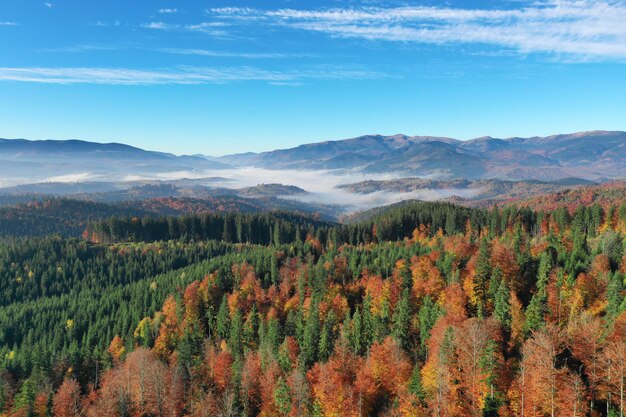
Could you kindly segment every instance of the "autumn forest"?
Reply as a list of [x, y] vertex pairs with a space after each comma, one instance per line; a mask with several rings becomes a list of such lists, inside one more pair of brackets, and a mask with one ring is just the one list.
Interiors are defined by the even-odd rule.
[[444, 203], [417, 203], [397, 205], [351, 225], [326, 222], [309, 216], [279, 212], [260, 214], [197, 214], [178, 217], [118, 217], [89, 223], [82, 238], [42, 237], [5, 237], [0, 249], [0, 415], [14, 417], [126, 416], [147, 417], [271, 416], [352, 417], [375, 416], [623, 416], [626, 409], [626, 259], [625, 255], [626, 203], [620, 201], [543, 211], [515, 207], [471, 209]]

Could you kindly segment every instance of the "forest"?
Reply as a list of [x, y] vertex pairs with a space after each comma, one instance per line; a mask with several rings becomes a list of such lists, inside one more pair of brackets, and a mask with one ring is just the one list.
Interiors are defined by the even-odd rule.
[[87, 223], [82, 238], [3, 236], [0, 247], [0, 417], [118, 416], [123, 417], [208, 417], [521, 416], [526, 417], [589, 416], [622, 417], [626, 411], [626, 202], [622, 196], [604, 204], [553, 207], [548, 211], [513, 205], [489, 209], [468, 208], [446, 203], [410, 203], [377, 210], [353, 223], [341, 224], [289, 212], [254, 213], [205, 213], [166, 217], [123, 214]]

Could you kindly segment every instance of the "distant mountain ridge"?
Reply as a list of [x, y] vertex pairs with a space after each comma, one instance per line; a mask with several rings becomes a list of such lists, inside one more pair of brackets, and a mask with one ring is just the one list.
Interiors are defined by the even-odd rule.
[[0, 186], [49, 181], [106, 181], [137, 177], [162, 175], [169, 172], [203, 172], [209, 169], [220, 169], [229, 167], [223, 163], [196, 156], [179, 156], [169, 153], [150, 151], [119, 143], [100, 143], [77, 140], [48, 140], [0, 139]]
[[406, 176], [418, 176], [447, 179], [458, 178], [472, 179], [491, 178], [520, 180], [525, 179], [551, 180], [572, 177], [594, 180], [626, 176], [626, 131], [591, 131], [541, 137], [521, 138], [517, 137], [503, 139], [488, 137], [483, 137], [465, 141], [446, 137], [394, 135], [390, 136], [370, 135], [336, 141], [330, 141], [301, 145], [297, 147], [266, 152], [229, 155], [216, 159], [232, 165], [280, 169], [356, 169], [369, 173], [396, 172]]
[[133, 181], [145, 179], [198, 178], [210, 171], [243, 167], [254, 167], [275, 170], [335, 170], [366, 175], [392, 174], [397, 177], [419, 177], [429, 179], [451, 179], [556, 180], [572, 177], [595, 181], [610, 179], [626, 178], [626, 131], [590, 131], [531, 138], [516, 137], [501, 139], [488, 136], [464, 141], [448, 137], [393, 135], [367, 135], [349, 139], [304, 144], [293, 148], [257, 153], [250, 152], [219, 157], [174, 155], [170, 153], [150, 151], [119, 143], [98, 143], [75, 140], [52, 140], [0, 139], [0, 187], [41, 182]]

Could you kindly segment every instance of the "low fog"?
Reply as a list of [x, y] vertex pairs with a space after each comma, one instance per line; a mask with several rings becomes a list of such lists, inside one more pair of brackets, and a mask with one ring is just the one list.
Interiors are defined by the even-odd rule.
[[276, 183], [296, 186], [306, 191], [306, 194], [281, 196], [281, 198], [298, 200], [306, 203], [310, 203], [341, 206], [343, 211], [347, 213], [390, 204], [410, 199], [416, 199], [430, 201], [448, 198], [455, 195], [466, 198], [471, 198], [477, 195], [480, 190], [474, 189], [425, 189], [408, 192], [378, 191], [366, 194], [353, 193], [339, 186], [367, 180], [390, 180], [403, 177], [402, 173], [371, 174], [356, 170], [274, 170], [250, 167], [243, 168], [197, 171], [190, 170], [180, 171], [171, 171], [145, 174], [127, 173], [122, 174], [94, 172], [73, 172], [30, 181], [16, 181], [16, 178], [0, 178], [0, 186], [11, 186], [17, 183], [78, 183], [90, 181], [101, 181], [118, 182], [121, 187], [135, 185], [142, 181], [161, 181], [165, 182], [185, 180], [192, 180], [198, 185], [231, 189], [236, 189], [264, 184]]
[[[158, 174], [155, 179], [167, 181], [186, 179], [201, 179], [207, 177], [213, 177], [209, 185], [233, 189], [255, 186], [259, 184], [279, 183], [285, 185], [292, 185], [304, 189], [309, 194], [282, 196], [282, 198], [298, 200], [303, 202], [344, 206], [347, 212], [358, 211], [411, 199], [416, 199], [430, 201], [447, 198], [455, 195], [467, 198], [471, 198], [478, 194], [479, 190], [473, 189], [426, 189], [409, 192], [396, 192], [378, 191], [366, 194], [353, 193], [339, 186], [367, 180], [390, 180], [403, 177], [400, 173], [368, 174], [360, 171], [338, 170], [318, 170], [314, 171], [300, 170], [273, 170], [250, 167], [236, 169], [207, 171], [202, 173], [183, 171]], [[216, 181], [214, 177], [223, 177], [224, 181]]]

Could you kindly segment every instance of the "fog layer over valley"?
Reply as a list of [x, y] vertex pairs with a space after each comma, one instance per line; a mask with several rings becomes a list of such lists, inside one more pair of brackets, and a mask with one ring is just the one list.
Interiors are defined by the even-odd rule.
[[[183, 156], [145, 150], [117, 143], [104, 144], [80, 141], [37, 141], [0, 139], [0, 204], [6, 205], [49, 196], [61, 196], [101, 202], [136, 201], [158, 198], [214, 199], [216, 206], [236, 204], [240, 207], [271, 210], [294, 209], [333, 217], [406, 200], [446, 200], [467, 205], [489, 205], [563, 189], [626, 178], [626, 132], [593, 131], [547, 137], [498, 139], [487, 137], [464, 141], [449, 138], [397, 135], [392, 136], [370, 135], [350, 139], [307, 144], [295, 148], [259, 153], [248, 153], [215, 158], [201, 155]], [[207, 208], [207, 203], [194, 203], [195, 207]]]

